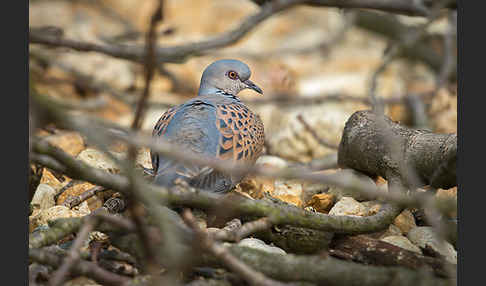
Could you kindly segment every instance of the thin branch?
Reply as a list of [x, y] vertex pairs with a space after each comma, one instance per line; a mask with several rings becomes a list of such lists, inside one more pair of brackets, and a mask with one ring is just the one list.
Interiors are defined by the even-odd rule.
[[194, 232], [197, 237], [198, 238], [194, 241], [199, 244], [199, 248], [210, 253], [222, 261], [224, 265], [239, 275], [251, 285], [273, 286], [284, 285], [284, 284], [266, 277], [265, 275], [251, 268], [233, 256], [226, 248], [212, 240], [206, 231], [200, 228], [191, 212], [187, 209], [181, 214], [184, 221]]
[[301, 113], [297, 116], [297, 118], [309, 133], [317, 140], [320, 145], [336, 150], [338, 149], [338, 146], [334, 144], [328, 142], [318, 135], [316, 131], [305, 121]]
[[67, 277], [70, 270], [74, 264], [78, 263], [80, 259], [80, 255], [79, 250], [82, 246], [85, 241], [88, 237], [89, 233], [94, 229], [98, 221], [91, 217], [91, 218], [85, 220], [83, 225], [78, 233], [76, 238], [73, 243], [66, 257], [63, 261], [60, 267], [53, 273], [52, 277], [49, 282], [51, 286], [57, 286], [61, 284]]
[[427, 28], [436, 20], [440, 17], [440, 10], [446, 3], [439, 3], [431, 12], [426, 23], [417, 28], [413, 29], [404, 36], [396, 43], [392, 43], [385, 51], [384, 59], [380, 65], [375, 71], [372, 75], [371, 80], [369, 91], [369, 96], [371, 100], [373, 111], [378, 115], [384, 114], [384, 105], [381, 98], [377, 97], [376, 93], [378, 77], [383, 73], [388, 66], [402, 50], [406, 47], [410, 47], [416, 43], [422, 36], [426, 31]]
[[63, 205], [69, 208], [72, 208], [78, 205], [92, 197], [99, 193], [108, 190], [104, 187], [100, 186], [96, 186], [82, 193], [78, 196], [71, 196], [66, 199], [63, 203]]
[[[344, 1], [336, 0], [308, 0], [303, 3], [315, 7], [334, 7], [343, 9], [344, 8], [371, 9], [379, 10], [387, 12], [412, 16], [427, 16], [430, 12], [429, 10], [430, 6], [428, 2], [403, 0], [395, 0], [391, 1], [385, 0], [348, 0]], [[260, 5], [273, 1], [271, 0], [251, 0]], [[447, 5], [448, 8], [454, 9], [454, 5], [455, 1], [447, 1], [452, 2]]]
[[436, 90], [438, 90], [447, 83], [449, 77], [456, 67], [454, 61], [456, 57], [454, 53], [455, 41], [454, 41], [457, 28], [456, 22], [457, 20], [457, 12], [450, 12], [448, 16], [448, 25], [444, 39], [444, 53], [443, 62], [436, 80]]
[[[149, 238], [148, 231], [142, 220], [140, 211], [142, 207], [139, 203], [144, 201], [144, 196], [137, 187], [137, 178], [134, 169], [137, 153], [137, 147], [130, 144], [128, 151], [126, 170], [127, 171], [130, 185], [130, 190], [128, 198], [134, 200], [128, 207], [135, 225], [144, 247], [149, 273], [155, 274], [158, 269], [158, 259], [156, 250], [152, 242]], [[138, 102], [133, 121], [131, 125], [131, 130], [136, 131], [140, 128], [144, 117], [145, 107], [147, 101], [150, 95], [150, 87], [155, 69], [155, 56], [154, 54], [156, 38], [156, 30], [157, 24], [163, 20], [163, 13], [164, 1], [160, 0], [151, 18], [150, 24], [145, 43], [146, 48], [144, 61], [145, 77], [145, 88]]]
[[[106, 270], [100, 267], [94, 263], [81, 260], [77, 264], [73, 265], [71, 271], [74, 275], [79, 276], [85, 276], [90, 278], [94, 280], [103, 285], [112, 286], [129, 285], [130, 279], [113, 273]], [[29, 259], [30, 259], [39, 263], [49, 265], [55, 267], [60, 267], [62, 264], [62, 257], [52, 252], [45, 249], [29, 248]]]
[[[184, 61], [190, 56], [196, 56], [201, 54], [206, 51], [228, 46], [235, 43], [241, 39], [259, 24], [273, 15], [277, 13], [290, 8], [299, 4], [308, 4], [316, 6], [323, 6], [343, 8], [367, 8], [410, 15], [428, 16], [429, 12], [427, 8], [419, 5], [415, 2], [406, 0], [385, 1], [381, 0], [353, 0], [349, 1], [325, 0], [318, 0], [314, 1], [304, 0], [280, 0], [276, 1], [261, 1], [265, 2], [261, 7], [259, 11], [243, 20], [238, 27], [215, 37], [203, 41], [169, 47], [156, 48], [155, 53], [156, 63], [165, 62], [177, 63]], [[103, 45], [99, 44], [73, 40], [39, 33], [30, 29], [29, 38], [30, 43], [42, 44], [55, 47], [65, 47], [84, 52], [99, 52], [110, 56], [134, 61], [143, 62], [145, 58], [146, 49], [138, 45]]]
[[[155, 63], [168, 62], [176, 63], [184, 61], [187, 57], [200, 54], [205, 51], [226, 46], [235, 43], [242, 38], [257, 25], [276, 13], [289, 8], [297, 4], [306, 1], [300, 0], [279, 0], [265, 5], [261, 7], [260, 11], [248, 17], [235, 29], [204, 41], [197, 42], [170, 47], [158, 48], [154, 49]], [[34, 43], [57, 47], [65, 47], [84, 52], [99, 52], [114, 57], [140, 62], [145, 60], [146, 49], [138, 45], [103, 45], [74, 40], [37, 33], [34, 31], [30, 30], [29, 35], [29, 42]]]
[[214, 234], [214, 239], [218, 240], [222, 240], [231, 241], [237, 242], [246, 237], [254, 233], [268, 229], [273, 225], [271, 221], [268, 217], [264, 217], [257, 220], [246, 223], [234, 230], [227, 230], [223, 229]]
[[152, 16], [148, 33], [146, 39], [146, 49], [144, 62], [145, 76], [145, 87], [142, 95], [138, 102], [136, 111], [134, 119], [131, 126], [132, 130], [136, 130], [140, 128], [141, 123], [143, 119], [143, 114], [145, 106], [150, 94], [150, 88], [151, 82], [153, 78], [155, 69], [155, 57], [156, 35], [156, 30], [157, 24], [163, 20], [163, 14], [164, 2], [160, 0], [157, 8]]

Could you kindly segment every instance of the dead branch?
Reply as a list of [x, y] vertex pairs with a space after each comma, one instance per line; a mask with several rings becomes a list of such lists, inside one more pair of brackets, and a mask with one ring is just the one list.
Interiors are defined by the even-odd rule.
[[51, 223], [49, 230], [45, 231], [40, 231], [30, 234], [29, 239], [29, 249], [34, 248], [38, 248], [55, 243], [56, 242], [64, 237], [69, 234], [76, 232], [79, 228], [81, 224], [81, 219], [77, 218], [71, 219], [60, 219], [55, 221], [55, 223]]
[[[457, 185], [456, 178], [457, 143], [457, 134], [436, 134], [428, 131], [409, 129], [394, 122], [384, 115], [380, 120], [384, 120], [387, 129], [391, 131], [398, 139], [400, 153], [396, 155], [398, 160], [411, 168], [419, 177], [420, 181], [418, 185], [409, 187], [419, 187], [425, 185], [430, 185], [436, 188], [450, 188]], [[409, 174], [400, 172], [397, 165], [390, 160], [391, 156], [390, 151], [384, 141], [384, 130], [376, 127], [378, 118], [372, 111], [357, 111], [347, 120], [343, 133], [338, 152], [338, 165], [344, 168], [351, 168], [372, 176], [381, 176], [388, 179], [395, 177], [400, 179], [405, 186], [410, 186]]]
[[[317, 7], [321, 6], [327, 7], [346, 8], [369, 9], [380, 10], [386, 12], [414, 16], [426, 16], [430, 13], [430, 9], [434, 2], [432, 1], [425, 1], [417, 2], [405, 0], [395, 0], [391, 1], [381, 0], [349, 0], [345, 1], [333, 0], [309, 0], [302, 3], [307, 5]], [[445, 7], [452, 9], [456, 9], [456, 1], [446, 1]], [[251, 0], [259, 5], [262, 5], [274, 1], [272, 0]]]
[[[136, 283], [130, 283], [130, 279], [113, 273], [104, 269], [100, 267], [97, 264], [82, 260], [77, 262], [71, 269], [71, 273], [76, 276], [85, 276], [91, 278], [96, 281], [104, 285], [122, 286], [135, 285], [143, 285]], [[62, 257], [55, 253], [46, 249], [30, 248], [29, 251], [29, 259], [37, 262], [43, 264], [49, 265], [57, 268], [61, 266], [63, 261]]]
[[75, 264], [79, 262], [80, 258], [79, 250], [82, 246], [85, 241], [88, 237], [89, 233], [94, 229], [97, 223], [96, 219], [92, 217], [88, 218], [90, 219], [86, 219], [83, 225], [78, 233], [76, 238], [73, 243], [65, 258], [58, 269], [53, 273], [51, 278], [49, 281], [51, 286], [56, 286], [61, 284], [67, 277], [70, 270]]
[[[157, 252], [149, 236], [148, 231], [142, 220], [142, 207], [141, 202], [147, 202], [145, 194], [141, 193], [139, 188], [136, 187], [138, 180], [134, 171], [135, 163], [137, 154], [137, 150], [136, 146], [129, 146], [127, 158], [128, 164], [125, 165], [129, 180], [130, 187], [127, 198], [133, 201], [128, 205], [128, 209], [135, 224], [138, 234], [143, 242], [142, 245], [145, 251], [146, 262], [150, 274], [154, 274], [158, 271], [158, 266], [160, 258], [157, 256]], [[155, 60], [156, 30], [157, 24], [163, 20], [163, 15], [164, 1], [160, 0], [155, 10], [152, 15], [149, 28], [145, 42], [145, 56], [144, 60], [145, 82], [144, 90], [138, 102], [135, 112], [134, 118], [131, 125], [131, 130], [136, 131], [139, 129], [143, 121], [146, 103], [150, 95], [150, 87], [153, 77], [155, 69]]]
[[194, 232], [196, 236], [195, 243], [199, 244], [199, 248], [210, 253], [218, 259], [221, 260], [224, 265], [239, 275], [251, 285], [273, 286], [284, 285], [284, 284], [268, 278], [261, 273], [253, 269], [233, 256], [227, 249], [213, 240], [206, 231], [200, 228], [191, 212], [186, 209], [182, 216], [185, 222]]
[[227, 230], [223, 228], [222, 230], [214, 234], [214, 239], [219, 240], [223, 240], [237, 242], [246, 237], [254, 233], [265, 230], [271, 227], [272, 225], [271, 221], [268, 218], [264, 217], [254, 221], [248, 222], [235, 229], [231, 230]]
[[384, 114], [384, 106], [381, 98], [377, 97], [376, 93], [378, 77], [384, 72], [387, 67], [400, 52], [406, 47], [411, 47], [420, 39], [423, 34], [425, 34], [426, 28], [430, 26], [440, 16], [439, 11], [442, 6], [437, 6], [431, 11], [427, 22], [414, 29], [412, 29], [400, 37], [399, 41], [390, 44], [392, 45], [386, 49], [383, 60], [379, 67], [375, 71], [372, 75], [369, 93], [371, 100], [373, 110], [378, 114]]
[[442, 259], [435, 258], [421, 255], [416, 253], [377, 239], [372, 238], [366, 235], [358, 235], [356, 236], [346, 236], [336, 237], [332, 242], [330, 248], [330, 254], [339, 258], [367, 264], [389, 266], [401, 266], [416, 270], [424, 268], [434, 272], [437, 275], [443, 277], [451, 277], [446, 268], [451, 268], [455, 269], [455, 266]]
[[318, 230], [288, 225], [280, 225], [269, 229], [255, 233], [254, 236], [263, 240], [270, 242], [275, 245], [290, 253], [299, 254], [313, 254], [318, 253], [321, 251], [327, 251], [330, 243], [334, 237], [334, 233]]
[[[259, 24], [268, 18], [277, 13], [290, 8], [299, 4], [311, 4], [321, 6], [329, 6], [343, 8], [368, 8], [404, 14], [425, 16], [429, 13], [426, 7], [421, 7], [414, 2], [403, 0], [388, 1], [374, 0], [341, 1], [327, 0], [314, 1], [304, 0], [280, 0], [276, 1], [265, 1], [258, 12], [248, 17], [235, 29], [204, 41], [186, 44], [170, 47], [157, 48], [154, 52], [155, 53], [156, 63], [167, 62], [175, 63], [184, 61], [190, 56], [195, 56], [209, 50], [228, 46], [235, 43], [242, 38]], [[29, 42], [32, 43], [56, 47], [65, 47], [84, 52], [99, 52], [114, 57], [140, 62], [144, 61], [146, 52], [144, 48], [138, 45], [104, 45], [74, 40], [43, 33], [30, 29], [29, 34]]]
[[[229, 248], [232, 255], [249, 265], [263, 273], [267, 276], [282, 281], [295, 281], [315, 283], [319, 285], [334, 285], [369, 286], [388, 285], [392, 286], [407, 285], [450, 285], [449, 281], [441, 278], [434, 277], [431, 273], [421, 269], [416, 271], [402, 267], [365, 265], [347, 261], [343, 261], [329, 256], [282, 254], [270, 253], [259, 250], [241, 246], [234, 245]], [[218, 264], [213, 258], [208, 257], [205, 263]]]
[[63, 203], [63, 205], [69, 208], [72, 208], [80, 204], [84, 201], [92, 197], [101, 192], [106, 190], [106, 188], [98, 186], [96, 186], [84, 192], [78, 196], [71, 196], [66, 199]]
[[[274, 3], [269, 3], [261, 7], [260, 11], [248, 17], [235, 29], [222, 34], [221, 35], [204, 41], [186, 44], [170, 47], [156, 48], [154, 52], [156, 63], [169, 62], [176, 63], [184, 61], [187, 57], [197, 55], [209, 50], [227, 46], [235, 43], [242, 38], [256, 26], [271, 16], [281, 11], [305, 1], [301, 0], [281, 0]], [[29, 33], [29, 42], [32, 43], [42, 44], [55, 47], [65, 47], [84, 52], [99, 52], [110, 56], [134, 61], [141, 62], [145, 59], [145, 48], [138, 45], [103, 45], [79, 41], [43, 34], [30, 30]]]
[[[322, 230], [349, 233], [358, 233], [375, 232], [386, 228], [401, 211], [400, 207], [384, 205], [378, 214], [366, 217], [332, 216], [316, 213], [312, 213], [293, 207], [276, 206], [272, 203], [258, 201], [242, 200], [224, 201], [221, 196], [213, 193], [189, 191], [178, 187], [168, 190], [154, 185], [140, 182], [140, 186], [147, 192], [153, 193], [160, 202], [209, 210], [220, 205], [227, 209], [234, 211], [235, 215], [245, 215], [261, 217], [269, 216], [275, 224], [286, 224]], [[128, 179], [120, 175], [112, 174], [98, 169], [94, 169], [81, 162], [76, 160], [69, 155], [58, 149], [40, 144], [36, 144], [36, 151], [42, 153], [48, 153], [59, 161], [68, 166], [65, 170], [70, 177], [82, 179], [127, 194], [130, 185]], [[345, 184], [359, 189], [360, 180], [355, 181], [351, 180]], [[319, 175], [313, 178], [323, 180]], [[351, 178], [347, 177], [345, 181]]]
[[[379, 34], [393, 41], [401, 41], [403, 36], [409, 33], [411, 28], [407, 25], [403, 24], [395, 17], [391, 15], [369, 11], [358, 11], [356, 14], [356, 18], [355, 22], [357, 26], [371, 32]], [[424, 36], [424, 38], [410, 46], [403, 46], [398, 56], [413, 60], [423, 62], [436, 72], [440, 71], [443, 65], [443, 57], [435, 51], [431, 49], [427, 42], [431, 40], [429, 36]], [[454, 68], [450, 76], [455, 76], [456, 72]]]
[[316, 131], [305, 121], [301, 114], [300, 113], [297, 117], [297, 118], [302, 124], [308, 132], [310, 132], [315, 139], [323, 146], [333, 149], [338, 149], [338, 146], [335, 145], [326, 141], [318, 135]]

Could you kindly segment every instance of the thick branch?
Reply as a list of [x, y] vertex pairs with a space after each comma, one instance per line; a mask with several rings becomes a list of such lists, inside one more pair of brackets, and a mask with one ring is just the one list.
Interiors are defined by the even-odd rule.
[[285, 281], [291, 281], [312, 282], [321, 285], [374, 286], [385, 285], [389, 286], [410, 285], [449, 285], [449, 281], [435, 277], [426, 271], [415, 271], [400, 267], [369, 266], [341, 260], [331, 257], [286, 254], [286, 255], [271, 253], [245, 247], [235, 246], [231, 246], [230, 250], [233, 255], [239, 259], [257, 269], [269, 277]]
[[[397, 0], [348, 0], [344, 1], [340, 0], [307, 0], [304, 4], [317, 7], [321, 6], [327, 7], [348, 8], [371, 9], [398, 14], [413, 16], [427, 16], [429, 13], [429, 9], [432, 5], [434, 1], [423, 1]], [[448, 1], [447, 8], [456, 9], [456, 1]], [[260, 5], [273, 1], [274, 0], [251, 0]]]
[[380, 240], [374, 239], [365, 235], [359, 235], [357, 236], [342, 236], [333, 240], [331, 246], [331, 255], [339, 257], [343, 257], [343, 253], [347, 254], [347, 258], [357, 262], [368, 264], [388, 266], [401, 266], [417, 270], [424, 268], [431, 270], [437, 275], [444, 277], [451, 276], [448, 272], [447, 267], [455, 269], [455, 266], [442, 259], [420, 255], [416, 253], [391, 244]]
[[[410, 129], [394, 122], [387, 117], [379, 118], [370, 111], [357, 111], [347, 120], [343, 133], [338, 152], [338, 162], [339, 166], [357, 170], [372, 176], [381, 176], [388, 179], [393, 178], [400, 178], [403, 184], [408, 185], [410, 174], [400, 172], [396, 162], [402, 162], [412, 170], [420, 179], [419, 185], [430, 185], [436, 188], [450, 188], [457, 185], [456, 176], [457, 144], [457, 134], [437, 134], [426, 131]], [[389, 130], [397, 139], [398, 149], [402, 152], [393, 155], [396, 161], [391, 161], [392, 155], [385, 141], [385, 129]], [[379, 128], [378, 119], [384, 121], [386, 128]]]
[[[261, 201], [252, 201], [241, 198], [228, 201], [219, 195], [213, 193], [192, 191], [178, 187], [168, 190], [151, 184], [141, 183], [144, 191], [153, 193], [160, 202], [210, 210], [219, 206], [238, 215], [244, 215], [262, 217], [268, 216], [274, 224], [287, 224], [326, 231], [345, 233], [360, 233], [375, 232], [386, 228], [401, 211], [400, 207], [384, 205], [379, 213], [368, 217], [333, 216], [317, 213], [311, 213], [295, 207], [287, 206], [281, 206]], [[127, 178], [119, 175], [111, 174], [98, 169], [94, 169], [68, 155], [60, 150], [40, 144], [36, 144], [35, 150], [52, 154], [59, 162], [67, 165], [66, 174], [73, 178], [77, 178], [124, 193], [129, 191], [130, 185]]]

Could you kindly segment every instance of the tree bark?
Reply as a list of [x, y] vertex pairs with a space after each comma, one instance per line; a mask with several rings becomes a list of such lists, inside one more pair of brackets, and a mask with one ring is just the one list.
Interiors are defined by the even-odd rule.
[[366, 264], [380, 265], [385, 266], [401, 266], [417, 270], [422, 268], [433, 271], [437, 275], [443, 277], [451, 277], [448, 271], [452, 269], [455, 271], [455, 265], [449, 263], [441, 259], [424, 256], [380, 240], [372, 238], [366, 235], [358, 235], [356, 236], [343, 236], [335, 238], [331, 245], [330, 255]]
[[343, 133], [338, 152], [338, 165], [343, 168], [351, 168], [372, 176], [381, 176], [389, 180], [399, 179], [404, 186], [411, 187], [419, 187], [425, 185], [429, 185], [435, 188], [442, 188], [446, 189], [456, 186], [457, 134], [438, 134], [423, 130], [417, 130], [404, 127], [385, 116], [378, 116], [371, 111], [357, 111], [347, 120]]

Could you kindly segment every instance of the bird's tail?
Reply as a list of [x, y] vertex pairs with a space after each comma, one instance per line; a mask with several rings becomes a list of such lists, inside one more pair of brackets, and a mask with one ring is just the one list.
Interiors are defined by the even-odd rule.
[[221, 193], [229, 191], [232, 186], [231, 179], [220, 172], [217, 171], [212, 168], [208, 167], [199, 168], [194, 166], [190, 167], [181, 165], [177, 165], [156, 174], [154, 179], [154, 183], [160, 186], [169, 187], [167, 188], [173, 187], [178, 179], [187, 182], [191, 186], [198, 189], [211, 192]]
[[181, 165], [176, 165], [169, 168], [165, 169], [161, 172], [159, 172], [155, 175], [154, 180], [153, 182], [157, 185], [170, 188], [171, 187], [173, 187], [178, 179], [182, 180], [188, 183], [190, 183], [191, 177], [192, 177], [189, 171], [185, 166]]

